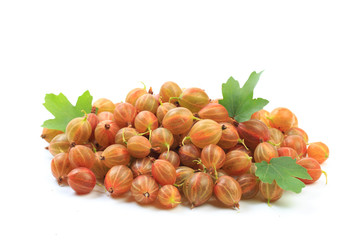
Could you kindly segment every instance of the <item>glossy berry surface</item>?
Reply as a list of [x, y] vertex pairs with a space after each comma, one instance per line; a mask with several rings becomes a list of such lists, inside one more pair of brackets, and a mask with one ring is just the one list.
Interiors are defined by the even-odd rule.
[[171, 185], [166, 185], [161, 187], [158, 193], [157, 199], [162, 207], [167, 208], [173, 208], [180, 204], [181, 202], [181, 196], [179, 190], [175, 187]]
[[144, 157], [146, 158], [138, 159], [134, 160], [131, 165], [131, 169], [133, 173], [134, 177], [136, 177], [140, 175], [151, 175], [153, 159], [149, 157]]
[[75, 118], [68, 123], [66, 129], [65, 133], [67, 138], [71, 145], [72, 144], [83, 144], [87, 142], [91, 136], [92, 130], [90, 123], [87, 121], [86, 117], [78, 117], [80, 118]]
[[169, 110], [168, 112], [167, 112], [162, 121], [162, 125], [167, 129], [171, 131], [174, 134], [180, 134], [187, 133], [191, 128], [193, 124], [193, 115], [191, 111], [185, 108], [180, 107]]
[[306, 184], [310, 184], [313, 183], [319, 179], [322, 173], [321, 167], [317, 160], [313, 158], [309, 157], [305, 158], [303, 158], [295, 162], [306, 169], [308, 174], [310, 175], [312, 179], [303, 179], [299, 178], [300, 180]]
[[131, 170], [127, 167], [123, 165], [119, 165], [112, 167], [105, 176], [104, 185], [108, 192], [110, 193], [112, 197], [116, 197], [120, 195], [129, 191], [131, 187], [133, 179], [133, 175]]
[[64, 132], [63, 134], [59, 134], [52, 139], [49, 145], [49, 149], [50, 153], [54, 156], [60, 153], [68, 152], [70, 148], [70, 144]]
[[185, 196], [188, 200], [190, 202], [191, 208], [193, 208], [201, 205], [208, 201], [212, 195], [214, 186], [213, 181], [210, 175], [202, 172], [196, 172], [188, 178], [185, 182], [183, 186], [183, 192]]
[[68, 153], [58, 153], [60, 154], [55, 155], [53, 159], [51, 161], [51, 167], [52, 175], [54, 176], [57, 181], [59, 185], [65, 183], [66, 185], [67, 181], [67, 176], [68, 174], [73, 168], [70, 163]]
[[157, 197], [159, 189], [159, 187], [154, 178], [148, 175], [140, 175], [133, 180], [132, 185], [130, 190], [135, 201], [141, 204], [147, 204], [151, 203], [155, 201]]
[[146, 137], [142, 136], [134, 136], [130, 138], [127, 144], [127, 149], [129, 153], [132, 157], [139, 158], [143, 158], [148, 156], [150, 152], [152, 147], [150, 142]]
[[221, 137], [222, 133], [222, 126], [216, 122], [212, 120], [208, 119], [204, 120], [200, 120], [199, 122], [195, 123], [193, 127], [191, 129], [188, 135], [189, 138], [194, 145], [200, 148], [202, 148], [210, 144], [217, 144], [219, 141]]
[[240, 175], [247, 172], [250, 168], [251, 167], [252, 159], [246, 152], [239, 150], [234, 150], [227, 153], [225, 162], [222, 168], [227, 174], [232, 175]]
[[327, 145], [321, 142], [313, 142], [315, 143], [310, 143], [307, 149], [308, 156], [317, 160], [320, 164], [327, 160], [329, 156], [329, 149]]
[[129, 153], [127, 148], [122, 145], [118, 144], [115, 144], [108, 146], [102, 153], [100, 158], [107, 167], [110, 168], [117, 165], [127, 165], [130, 161], [130, 153]]
[[96, 178], [93, 172], [87, 168], [81, 167], [74, 169], [70, 171], [67, 177], [69, 186], [78, 194], [86, 194], [91, 192], [92, 191], [96, 184]]
[[240, 186], [242, 190], [242, 199], [251, 199], [255, 197], [259, 191], [259, 181], [255, 175], [254, 174], [246, 173], [241, 175], [236, 179], [240, 185]]
[[180, 158], [178, 154], [174, 151], [170, 151], [168, 152], [164, 152], [159, 155], [159, 159], [163, 159], [169, 161], [175, 168], [179, 167], [180, 163]]
[[270, 134], [267, 126], [262, 122], [258, 120], [249, 120], [238, 124], [237, 129], [240, 139], [244, 140], [246, 146], [252, 150], [253, 152], [259, 143], [268, 141], [270, 138]]
[[129, 103], [121, 103], [117, 105], [114, 111], [114, 119], [117, 125], [121, 128], [122, 128], [135, 125], [134, 124], [134, 121], [137, 114], [137, 110], [134, 106]]
[[214, 193], [218, 200], [228, 207], [239, 208], [239, 202], [241, 198], [242, 194], [242, 190], [240, 184], [233, 178], [229, 176], [221, 176], [223, 177], [219, 177], [215, 184], [214, 189]]
[[120, 128], [117, 125], [114, 121], [110, 120], [106, 120], [101, 122], [96, 126], [95, 133], [94, 132], [95, 138], [95, 139], [98, 143], [101, 146], [106, 147], [115, 143], [115, 137]]
[[161, 159], [157, 159], [159, 160], [154, 161], [152, 165], [152, 175], [156, 181], [157, 182], [161, 185], [171, 185], [175, 183], [176, 179], [176, 170], [172, 164], [168, 161]]
[[199, 115], [201, 119], [210, 119], [215, 121], [219, 123], [228, 121], [229, 117], [228, 111], [226, 109], [223, 105], [216, 103], [209, 103], [198, 112], [198, 116]]
[[77, 146], [71, 148], [69, 152], [69, 159], [71, 164], [74, 168], [81, 167], [85, 167], [91, 169], [93, 166], [95, 162], [96, 158], [95, 153], [88, 147], [81, 145], [75, 145]]

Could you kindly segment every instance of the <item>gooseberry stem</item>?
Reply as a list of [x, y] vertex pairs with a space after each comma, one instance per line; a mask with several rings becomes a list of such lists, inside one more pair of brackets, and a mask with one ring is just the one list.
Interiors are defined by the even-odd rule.
[[140, 81], [140, 82], [143, 86], [143, 89], [146, 90], [146, 84], [145, 86], [144, 82]]
[[170, 103], [172, 99], [180, 100], [179, 99], [181, 98], [177, 97], [170, 97], [169, 100]]
[[244, 141], [244, 139], [240, 139], [239, 137], [238, 142], [244, 146], [246, 150], [249, 150]]
[[184, 144], [186, 140], [190, 139], [190, 136], [188, 136], [184, 137], [184, 139], [182, 141], [182, 145], [186, 145]]
[[326, 180], [326, 185], [328, 181], [327, 173], [326, 172], [322, 170], [322, 172], [325, 176]]
[[83, 110], [80, 111], [83, 112], [85, 114], [84, 121], [86, 121], [88, 117], [87, 113]]
[[107, 191], [108, 193], [108, 191], [103, 184], [96, 182], [96, 185], [104, 189], [106, 193]]

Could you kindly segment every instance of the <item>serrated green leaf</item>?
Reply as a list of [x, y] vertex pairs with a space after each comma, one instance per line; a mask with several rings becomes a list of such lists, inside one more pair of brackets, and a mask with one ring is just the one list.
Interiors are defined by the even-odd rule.
[[84, 116], [83, 110], [87, 113], [91, 112], [92, 105], [92, 101], [93, 97], [90, 94], [88, 90], [79, 97], [75, 106], [71, 104], [64, 94], [60, 93], [59, 95], [51, 94], [47, 94], [46, 93], [44, 107], [56, 118], [47, 120], [42, 124], [42, 127], [64, 131], [65, 131], [67, 125], [69, 121], [70, 121], [74, 118]]
[[236, 114], [240, 97], [241, 89], [238, 81], [237, 81], [232, 77], [230, 77], [226, 83], [222, 84], [222, 95], [225, 96], [222, 100], [219, 100], [219, 103], [223, 105], [227, 110], [229, 114], [229, 116], [234, 117]]
[[252, 72], [248, 79], [242, 88], [240, 88], [240, 84], [234, 78], [230, 77], [226, 83], [222, 85], [222, 89], [223, 99], [218, 101], [228, 110], [229, 116], [234, 118], [238, 122], [243, 122], [249, 120], [254, 112], [261, 110], [265, 106], [270, 102], [265, 99], [261, 98], [253, 99], [253, 91], [259, 80], [261, 73]]
[[260, 163], [255, 163], [257, 169], [255, 175], [263, 182], [267, 183], [271, 183], [275, 180], [282, 189], [292, 191], [296, 193], [300, 193], [305, 184], [297, 178], [308, 179], [312, 179], [305, 168], [296, 163], [296, 160], [289, 157], [277, 157], [279, 158], [274, 158], [270, 160], [270, 164], [264, 161]]
[[85, 111], [86, 113], [90, 113], [92, 108], [92, 103], [93, 97], [91, 96], [89, 91], [87, 90], [79, 97], [75, 106], [76, 110], [82, 112], [80, 111]]

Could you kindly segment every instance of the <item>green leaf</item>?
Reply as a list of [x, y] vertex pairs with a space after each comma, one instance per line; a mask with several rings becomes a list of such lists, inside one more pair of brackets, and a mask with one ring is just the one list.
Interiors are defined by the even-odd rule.
[[261, 98], [253, 99], [253, 91], [259, 80], [261, 73], [252, 72], [249, 78], [241, 89], [239, 82], [232, 77], [230, 77], [226, 83], [222, 85], [222, 89], [223, 99], [218, 101], [228, 110], [229, 116], [234, 118], [238, 122], [243, 122], [249, 120], [254, 112], [261, 110], [265, 106], [270, 102], [265, 99]]
[[42, 127], [64, 131], [65, 131], [68, 122], [77, 117], [80, 117], [84, 115], [83, 110], [87, 113], [91, 112], [92, 105], [92, 101], [93, 97], [90, 95], [89, 91], [85, 91], [78, 99], [76, 105], [74, 106], [71, 104], [64, 94], [60, 93], [59, 95], [51, 94], [47, 94], [46, 93], [44, 107], [56, 118], [47, 120], [43, 123]]
[[255, 175], [263, 182], [267, 183], [271, 183], [275, 180], [276, 182], [282, 189], [292, 191], [296, 193], [300, 193], [305, 184], [297, 178], [308, 179], [312, 179], [305, 168], [297, 164], [295, 159], [293, 159], [290, 157], [280, 157], [276, 158], [272, 158], [269, 163], [263, 161], [260, 163], [255, 163], [257, 169]]

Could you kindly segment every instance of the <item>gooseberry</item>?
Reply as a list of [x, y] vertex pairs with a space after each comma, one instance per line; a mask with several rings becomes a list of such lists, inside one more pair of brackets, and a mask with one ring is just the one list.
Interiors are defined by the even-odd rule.
[[321, 142], [315, 142], [309, 144], [307, 151], [308, 156], [317, 160], [320, 164], [327, 160], [329, 156], [329, 149], [327, 145]]
[[104, 185], [107, 190], [111, 195], [113, 197], [117, 197], [120, 195], [129, 191], [132, 185], [133, 177], [132, 171], [127, 167], [123, 165], [116, 165], [111, 168], [105, 176]]
[[69, 186], [78, 194], [86, 194], [92, 191], [96, 184], [96, 178], [93, 172], [87, 168], [83, 167], [79, 167], [72, 170], [71, 170], [67, 176]]
[[132, 184], [131, 189], [130, 188], [133, 198], [134, 196], [135, 201], [141, 204], [147, 204], [151, 203], [155, 201], [157, 197], [159, 189], [159, 187], [154, 178], [148, 175], [140, 175], [133, 180]]

